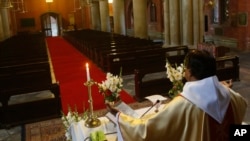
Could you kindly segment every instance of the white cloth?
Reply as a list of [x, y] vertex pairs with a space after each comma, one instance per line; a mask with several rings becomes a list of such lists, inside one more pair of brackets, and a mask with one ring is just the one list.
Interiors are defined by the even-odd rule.
[[225, 113], [226, 113], [230, 100], [230, 93], [229, 88], [221, 84], [216, 76], [212, 76], [201, 80], [195, 81], [186, 82], [184, 86], [183, 90], [181, 94], [184, 97], [203, 110], [217, 121], [220, 123], [223, 121]]
[[[136, 110], [136, 112], [139, 116], [140, 118], [145, 112], [146, 114], [144, 115], [147, 115], [152, 114], [156, 112], [157, 109], [158, 111], [158, 112], [162, 110], [163, 110], [163, 109], [165, 105], [166, 104], [161, 104], [161, 101], [160, 103], [161, 105], [156, 104], [152, 109], [152, 107], [148, 107], [139, 109]], [[124, 141], [122, 136], [121, 129], [120, 130], [119, 126], [117, 126], [117, 135], [118, 141]], [[116, 125], [120, 125], [118, 124], [119, 118], [119, 116], [121, 112], [117, 114], [116, 115]], [[154, 102], [156, 101], [152, 101], [150, 102]], [[165, 98], [164, 100], [166, 100]]]
[[[105, 117], [100, 117], [101, 125], [97, 127], [93, 128], [89, 128], [85, 126], [85, 122], [86, 121], [82, 120], [76, 123], [72, 123], [70, 128], [72, 137], [72, 141], [82, 141], [89, 140], [90, 134], [92, 132], [99, 131], [103, 131], [105, 135], [106, 133], [107, 140], [109, 137], [109, 140], [114, 141], [115, 141], [117, 137], [116, 132], [116, 125], [112, 122], [111, 122]], [[107, 136], [108, 135], [110, 136]]]
[[[100, 131], [100, 130], [104, 132], [108, 141], [116, 141], [117, 139], [117, 138], [121, 138], [120, 130], [117, 130], [117, 124], [114, 123], [104, 116], [105, 117], [101, 117], [97, 118], [100, 119], [101, 123], [102, 124], [98, 127], [92, 128], [87, 128], [85, 125], [85, 121], [83, 120], [71, 124], [70, 130], [71, 130], [72, 141], [88, 141], [91, 132]], [[151, 114], [155, 112], [156, 108], [157, 107], [150, 108], [152, 107], [145, 107], [147, 108], [143, 108], [135, 110], [136, 114], [138, 114], [139, 117], [145, 113], [147, 111], [147, 114]], [[158, 109], [159, 111], [163, 109], [164, 105], [165, 104], [163, 104], [158, 107]], [[148, 108], [149, 109], [151, 110], [148, 111]], [[116, 117], [118, 115], [117, 113]], [[119, 139], [117, 140], [121, 141]]]

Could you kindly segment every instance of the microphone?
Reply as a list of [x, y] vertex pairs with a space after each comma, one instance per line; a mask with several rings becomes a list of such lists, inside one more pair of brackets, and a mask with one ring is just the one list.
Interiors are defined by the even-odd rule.
[[147, 111], [142, 114], [140, 118], [141, 118], [147, 113], [156, 105], [161, 102], [159, 101], [161, 100], [157, 100], [156, 103], [153, 104]]

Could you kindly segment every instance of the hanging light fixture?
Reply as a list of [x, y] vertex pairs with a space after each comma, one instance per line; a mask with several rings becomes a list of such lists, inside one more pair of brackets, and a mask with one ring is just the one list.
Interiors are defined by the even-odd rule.
[[12, 8], [13, 6], [11, 2], [11, 0], [3, 0], [1, 1], [0, 2], [0, 8]]
[[27, 12], [25, 8], [24, 1], [25, 0], [0, 0], [0, 8], [11, 8], [12, 10], [16, 12], [25, 13]]
[[45, 0], [47, 4], [48, 3], [52, 3], [54, 1], [52, 0]]
[[210, 8], [214, 8], [215, 4], [216, 6], [217, 0], [209, 0], [206, 4], [205, 2], [205, 6]]
[[27, 11], [25, 7], [24, 0], [21, 0], [20, 5], [21, 3], [21, 7], [22, 11], [21, 9], [20, 13], [27, 13]]

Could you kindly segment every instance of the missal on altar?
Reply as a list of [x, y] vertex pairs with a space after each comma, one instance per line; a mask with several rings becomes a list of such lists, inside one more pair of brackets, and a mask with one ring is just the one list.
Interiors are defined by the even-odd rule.
[[[140, 115], [128, 105], [122, 101], [118, 103], [114, 106], [114, 107], [120, 111], [126, 114], [136, 118], [140, 118]], [[116, 120], [114, 115], [109, 112], [105, 115], [105, 116], [109, 118], [112, 122], [116, 123]]]
[[[145, 98], [152, 102], [152, 106], [146, 108], [142, 108], [142, 109], [138, 111], [134, 110], [128, 105], [122, 101], [119, 101], [121, 102], [115, 104], [114, 107], [120, 111], [121, 112], [127, 115], [129, 115], [136, 118], [140, 118], [144, 116], [146, 114], [153, 111], [150, 110], [154, 107], [156, 108], [156, 110], [157, 112], [160, 106], [162, 101], [167, 100], [167, 98], [160, 95], [154, 94], [156, 95], [153, 95], [146, 97]], [[111, 120], [112, 122], [116, 123], [116, 118], [112, 113], [108, 112], [105, 116]]]

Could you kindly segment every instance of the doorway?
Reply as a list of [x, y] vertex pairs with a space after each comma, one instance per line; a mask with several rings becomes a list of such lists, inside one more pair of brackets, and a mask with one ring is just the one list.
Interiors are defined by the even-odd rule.
[[49, 36], [60, 36], [60, 24], [59, 19], [60, 17], [58, 13], [50, 12], [46, 12], [48, 13], [45, 13], [40, 16], [41, 22], [41, 27], [42, 31], [46, 37]]

